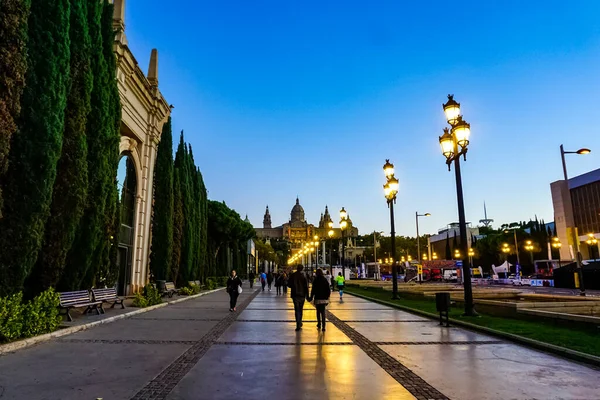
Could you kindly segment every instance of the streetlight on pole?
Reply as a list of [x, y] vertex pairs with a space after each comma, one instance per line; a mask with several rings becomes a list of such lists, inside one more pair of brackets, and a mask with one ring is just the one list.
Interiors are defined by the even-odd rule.
[[420, 246], [419, 227], [419, 217], [428, 217], [432, 215], [430, 213], [420, 214], [417, 212], [415, 212], [416, 227], [417, 241], [417, 247], [418, 255], [417, 253], [418, 261], [419, 263], [421, 260]]
[[328, 221], [329, 232], [328, 230], [328, 235], [330, 243], [330, 275], [333, 276], [332, 266], [333, 260], [333, 249], [332, 240], [334, 233], [333, 227], [333, 223], [331, 220], [329, 223]]
[[[467, 233], [462, 184], [462, 180], [460, 168], [460, 156], [463, 156], [465, 162], [468, 149], [470, 130], [470, 124], [463, 120], [460, 110], [460, 104], [453, 99], [453, 95], [448, 95], [448, 101], [443, 106], [447, 121], [452, 129], [444, 128], [444, 133], [439, 139], [443, 155], [446, 157], [446, 161], [449, 170], [452, 163], [454, 164], [460, 232], [460, 245], [463, 255], [467, 256]], [[469, 316], [474, 316], [478, 314], [474, 311], [470, 268], [469, 268], [467, 259], [463, 259], [462, 264], [464, 283], [464, 288], [465, 310], [464, 315]]]
[[533, 254], [534, 246], [531, 240], [527, 240], [524, 247], [525, 249], [526, 250], [530, 252], [531, 262], [533, 266], [534, 261], [533, 258]]
[[[520, 269], [520, 260], [518, 244], [517, 236], [516, 232], [518, 228], [519, 227], [516, 227], [511, 229], [513, 232], [514, 239], [514, 243], [517, 260], [517, 264], [519, 267]], [[510, 229], [506, 229], [505, 231], [504, 229], [504, 233], [508, 233]]]
[[396, 202], [396, 197], [399, 187], [399, 182], [394, 176], [394, 166], [387, 158], [383, 168], [387, 181], [384, 186], [384, 193], [390, 212], [391, 236], [391, 249], [392, 267], [393, 289], [393, 294], [392, 299], [398, 299], [398, 273], [396, 263], [395, 234], [394, 209], [393, 207]]
[[470, 268], [473, 268], [473, 258], [475, 254], [474, 250], [473, 248], [469, 248], [468, 253], [470, 265]]
[[[572, 234], [574, 246], [573, 250], [578, 268], [579, 275], [580, 291], [580, 296], [585, 296], [585, 289], [583, 273], [583, 267], [581, 261], [581, 256], [579, 248], [579, 239], [576, 226], [574, 226], [572, 230]], [[581, 148], [576, 151], [565, 151], [563, 146], [561, 143], [560, 149], [562, 165], [563, 169], [564, 179], [567, 185], [568, 190], [568, 178], [565, 159], [565, 154], [574, 154], [583, 155], [588, 154], [592, 151], [587, 148]]]
[[340, 212], [340, 227], [342, 235], [342, 274], [345, 280], [345, 250], [346, 244], [344, 240], [344, 233], [347, 227], [347, 213], [343, 206]]

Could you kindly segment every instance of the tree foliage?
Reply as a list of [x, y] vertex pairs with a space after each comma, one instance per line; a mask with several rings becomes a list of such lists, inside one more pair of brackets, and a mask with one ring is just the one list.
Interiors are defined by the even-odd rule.
[[18, 122], [18, 129], [12, 141], [8, 172], [2, 182], [4, 197], [4, 217], [0, 223], [0, 296], [22, 289], [24, 281], [35, 263], [43, 239], [45, 223], [49, 215], [57, 163], [61, 151], [69, 72], [69, 0], [46, 1], [32, 0], [28, 25], [28, 46], [26, 82], [21, 101], [22, 110]]
[[150, 259], [150, 267], [155, 279], [164, 280], [168, 280], [171, 274], [171, 265], [173, 257], [173, 245], [174, 203], [173, 192], [174, 188], [173, 175], [173, 145], [171, 127], [171, 117], [163, 127], [160, 144], [159, 144], [154, 177], [154, 207], [152, 225], [152, 241]]
[[87, 160], [86, 127], [87, 117], [90, 110], [90, 95], [92, 88], [92, 77], [90, 65], [90, 41], [87, 23], [87, 10], [85, 4], [77, 0], [71, 0], [70, 19], [70, 86], [65, 113], [65, 126], [63, 140], [62, 153], [57, 166], [57, 174], [54, 186], [50, 216], [46, 224], [44, 242], [33, 271], [28, 280], [27, 286], [31, 298], [48, 288], [54, 287], [60, 278], [68, 252], [73, 242], [77, 225], [83, 213], [87, 192]]
[[[27, 30], [27, 21], [29, 14], [30, 0], [3, 0], [0, 4], [0, 180], [8, 168], [8, 155], [11, 138], [17, 128], [17, 120], [21, 110], [21, 96], [25, 82], [25, 75], [27, 67], [26, 52]], [[3, 201], [2, 189], [0, 184], [0, 218], [2, 218]]]

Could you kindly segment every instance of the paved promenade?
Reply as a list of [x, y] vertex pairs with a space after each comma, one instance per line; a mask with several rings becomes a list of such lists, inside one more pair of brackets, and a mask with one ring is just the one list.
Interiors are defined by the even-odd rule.
[[228, 296], [222, 291], [162, 308], [0, 356], [0, 399], [56, 400], [61, 399], [246, 399], [456, 399], [476, 400], [495, 399], [600, 399], [600, 370], [462, 329], [438, 327], [437, 322], [347, 295], [342, 303], [333, 293], [326, 333], [317, 331], [315, 310], [310, 304], [306, 304], [304, 329], [296, 333], [291, 299], [269, 292], [251, 292], [245, 283], [245, 289], [239, 300], [237, 313], [228, 313]]

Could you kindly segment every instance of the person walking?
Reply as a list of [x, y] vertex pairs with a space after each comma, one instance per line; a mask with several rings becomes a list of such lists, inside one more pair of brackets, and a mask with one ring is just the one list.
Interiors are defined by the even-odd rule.
[[288, 284], [288, 277], [286, 273], [284, 271], [282, 274], [282, 282], [283, 294], [287, 294]]
[[274, 278], [272, 273], [270, 270], [267, 275], [268, 292], [269, 291], [271, 291], [271, 288], [273, 281]]
[[275, 279], [275, 285], [277, 293], [277, 295], [280, 295], [282, 293], [283, 279], [283, 273], [280, 272]]
[[265, 290], [266, 280], [266, 275], [263, 271], [260, 275], [260, 280], [262, 288], [262, 292], [263, 291]]
[[322, 269], [317, 269], [316, 276], [313, 282], [310, 299], [310, 301], [314, 300], [317, 316], [317, 329], [321, 329], [325, 331], [326, 318], [325, 317], [325, 310], [328, 303], [331, 291], [329, 283], [327, 279], [324, 275]]
[[309, 299], [308, 283], [306, 277], [302, 272], [304, 268], [302, 264], [298, 264], [296, 272], [290, 275], [288, 286], [291, 290], [291, 296], [294, 306], [296, 325], [296, 331], [300, 331], [302, 327], [303, 310], [305, 299]]
[[236, 311], [236, 305], [239, 294], [242, 292], [242, 281], [237, 275], [235, 270], [232, 270], [229, 278], [227, 282], [226, 290], [230, 297], [230, 306], [229, 311], [231, 312]]
[[256, 277], [254, 271], [250, 271], [249, 276], [250, 287], [252, 290], [254, 282]]
[[338, 289], [340, 297], [340, 300], [342, 300], [344, 285], [345, 287], [345, 280], [341, 272], [339, 272], [337, 277], [336, 278], [337, 289]]

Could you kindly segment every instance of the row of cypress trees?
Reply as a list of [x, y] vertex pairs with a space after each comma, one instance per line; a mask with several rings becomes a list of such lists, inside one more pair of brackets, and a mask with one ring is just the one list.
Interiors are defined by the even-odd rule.
[[171, 125], [171, 119], [164, 126], [157, 156], [154, 180], [154, 205], [150, 262], [150, 268], [154, 279], [159, 280], [176, 281], [179, 286], [185, 286], [189, 280], [199, 280], [203, 282], [210, 276], [223, 276], [228, 274], [230, 265], [243, 271], [247, 261], [247, 240], [255, 236], [255, 231], [250, 223], [241, 219], [240, 215], [222, 202], [208, 200], [206, 189], [201, 172], [195, 164], [191, 145], [186, 144], [182, 131], [174, 160], [172, 152], [173, 147]]
[[191, 145], [186, 144], [182, 131], [174, 161], [172, 151], [173, 146], [171, 120], [164, 125], [158, 152], [154, 180], [154, 204], [150, 266], [153, 277], [158, 280], [173, 280], [183, 285], [192, 280], [204, 280], [207, 255], [207, 228], [208, 224], [207, 193], [201, 172], [195, 164]]
[[120, 116], [120, 105], [116, 79], [115, 57], [112, 48], [114, 37], [112, 26], [113, 7], [108, 1], [50, 0], [2, 0], [0, 12], [0, 86], [2, 97], [10, 90], [0, 105], [0, 186], [4, 202], [0, 227], [0, 296], [23, 290], [30, 297], [49, 287], [58, 286], [62, 290], [88, 287], [101, 276], [106, 279], [114, 269], [117, 248], [110, 243], [116, 236], [118, 212], [116, 181]]

